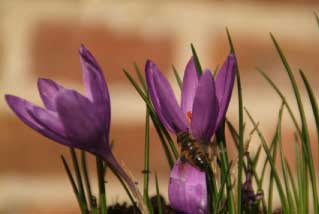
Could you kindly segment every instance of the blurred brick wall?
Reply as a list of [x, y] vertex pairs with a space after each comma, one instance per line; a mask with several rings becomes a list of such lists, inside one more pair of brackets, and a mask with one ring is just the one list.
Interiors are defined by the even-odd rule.
[[[135, 175], [139, 180], [144, 160], [138, 157], [143, 157], [144, 125], [144, 105], [123, 74], [122, 69], [126, 68], [133, 73], [133, 61], [143, 69], [145, 61], [149, 58], [154, 60], [178, 90], [171, 71], [171, 64], [175, 64], [181, 75], [191, 54], [189, 44], [194, 43], [204, 67], [215, 68], [217, 64], [222, 64], [229, 50], [224, 27], [228, 26], [232, 33], [237, 53], [243, 83], [244, 103], [258, 121], [267, 138], [271, 139], [280, 101], [273, 91], [255, 70], [256, 66], [265, 70], [288, 95], [288, 99], [292, 99], [291, 89], [278, 56], [270, 40], [269, 32], [274, 32], [294, 70], [303, 68], [314, 88], [318, 92], [318, 62], [319, 32], [313, 14], [315, 1], [273, 1], [234, 3], [230, 2], [192, 1], [185, 3], [178, 1], [160, 3], [153, 1], [120, 2], [108, 1], [83, 1], [1, 1], [0, 12], [0, 92], [15, 94], [40, 104], [36, 83], [38, 76], [55, 79], [67, 87], [83, 90], [78, 52], [81, 43], [85, 44], [97, 58], [104, 70], [112, 98], [112, 118], [111, 137], [115, 142], [115, 153]], [[67, 149], [35, 133], [16, 118], [1, 98], [0, 103], [0, 124], [1, 130], [0, 143], [0, 190], [0, 212], [12, 210], [11, 204], [17, 204], [23, 208], [28, 207], [35, 213], [42, 209], [39, 200], [52, 202], [52, 198], [57, 200], [56, 207], [60, 206], [59, 194], [54, 194], [57, 185], [67, 193], [65, 205], [76, 206], [59, 158], [61, 153], [68, 154]], [[165, 158], [153, 129], [151, 140], [151, 169], [159, 173], [163, 183], [163, 189], [165, 195], [168, 171]], [[293, 161], [291, 145], [293, 133], [289, 118], [285, 118], [284, 131], [285, 148], [289, 160]], [[42, 196], [37, 198], [27, 187], [39, 185], [34, 180], [44, 181]], [[237, 122], [236, 95], [235, 93], [227, 116], [233, 121]], [[307, 113], [313, 131], [314, 130], [309, 104], [303, 91]], [[7, 187], [9, 185], [26, 193], [22, 195]], [[252, 147], [258, 147], [258, 138], [253, 138]], [[60, 179], [61, 183], [51, 186], [52, 182]], [[113, 202], [119, 197], [113, 190]], [[316, 136], [312, 133], [312, 140], [316, 145]], [[93, 160], [90, 166], [94, 169]], [[16, 181], [22, 178], [23, 182]]]

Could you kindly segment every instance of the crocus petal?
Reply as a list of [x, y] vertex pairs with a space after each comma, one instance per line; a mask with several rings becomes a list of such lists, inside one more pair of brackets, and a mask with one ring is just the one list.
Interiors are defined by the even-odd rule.
[[195, 139], [200, 139], [204, 140], [208, 142], [210, 139], [214, 131], [216, 123], [218, 112], [218, 102], [216, 97], [215, 86], [213, 78], [210, 71], [206, 70], [202, 75], [199, 81], [198, 87], [196, 93], [193, 106], [191, 125], [192, 134]]
[[207, 192], [206, 179], [205, 172], [201, 171], [193, 166], [187, 162], [183, 162], [179, 159], [175, 164], [171, 172], [170, 177], [168, 193], [170, 203], [173, 208], [181, 212], [186, 213], [207, 213]]
[[47, 109], [55, 111], [56, 110], [55, 101], [56, 95], [57, 95], [59, 91], [63, 89], [64, 88], [53, 81], [49, 79], [39, 78], [38, 81], [38, 87], [41, 98], [44, 104]]
[[168, 81], [161, 73], [162, 72], [154, 72], [154, 83], [157, 93], [160, 105], [162, 110], [162, 114], [166, 116], [167, 121], [170, 122], [171, 126], [176, 132], [185, 131], [188, 129], [186, 117], [179, 106], [176, 100], [176, 98], [172, 89]]
[[89, 99], [72, 90], [65, 90], [59, 94], [56, 99], [57, 112], [65, 130], [66, 136], [70, 141], [74, 143], [72, 146], [86, 150], [90, 151], [91, 147], [99, 146], [99, 142], [101, 141], [102, 135], [101, 135], [104, 128], [103, 120], [100, 118], [96, 108], [89, 100]]
[[175, 96], [171, 87], [169, 83], [165, 77], [161, 73], [155, 64], [149, 60], [148, 60], [146, 64], [146, 69], [145, 67], [146, 75], [146, 79], [151, 99], [157, 114], [164, 126], [172, 132], [175, 133], [176, 131], [185, 130], [187, 129], [187, 125], [186, 118], [183, 114], [177, 103]]
[[63, 125], [60, 120], [57, 113], [52, 111], [48, 110], [35, 106], [31, 107], [33, 108], [30, 108], [29, 112], [34, 119], [40, 124], [53, 132], [54, 132], [64, 137], [65, 137], [65, 131]]
[[198, 83], [199, 76], [197, 71], [195, 65], [193, 57], [191, 57], [185, 69], [185, 71], [183, 79], [181, 95], [181, 108], [185, 115], [188, 112], [192, 112], [193, 104]]
[[58, 134], [50, 130], [37, 121], [36, 118], [34, 118], [32, 114], [32, 110], [37, 107], [31, 103], [21, 98], [11, 95], [5, 95], [5, 98], [7, 102], [10, 107], [21, 120], [30, 127], [45, 136], [51, 139], [59, 142], [65, 145], [69, 145], [70, 143], [65, 139]]
[[79, 52], [81, 57], [82, 70], [83, 76], [83, 80], [86, 91], [87, 96], [97, 107], [99, 113], [104, 119], [106, 124], [107, 130], [107, 137], [109, 133], [110, 121], [110, 100], [109, 93], [103, 73], [101, 69], [93, 55], [86, 49], [84, 45], [81, 45]]
[[219, 126], [220, 122], [224, 119], [227, 109], [228, 108], [234, 84], [234, 81], [236, 73], [236, 58], [234, 54], [230, 54], [224, 63], [222, 67], [218, 73], [216, 77], [216, 93], [219, 105], [219, 112], [217, 122], [217, 127]]

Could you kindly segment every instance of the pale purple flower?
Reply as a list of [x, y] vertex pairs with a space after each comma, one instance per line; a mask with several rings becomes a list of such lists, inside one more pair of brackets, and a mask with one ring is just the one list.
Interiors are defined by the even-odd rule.
[[38, 79], [38, 86], [40, 95], [45, 107], [44, 108], [37, 106], [26, 100], [16, 96], [10, 95], [5, 95], [5, 99], [10, 107], [21, 120], [30, 127], [45, 136], [61, 144], [87, 151], [103, 158], [114, 171], [125, 180], [139, 201], [142, 198], [134, 183], [117, 161], [111, 151], [109, 141], [110, 119], [111, 118], [110, 99], [108, 90], [102, 70], [91, 53], [82, 45], [79, 51], [81, 61], [83, 78], [86, 94], [85, 96], [72, 89], [67, 89], [51, 80], [47, 79]]
[[[181, 95], [181, 104], [179, 105], [169, 83], [155, 64], [150, 61], [146, 62], [146, 78], [150, 96], [152, 102], [155, 110], [159, 118], [165, 127], [173, 133], [188, 132], [197, 140], [201, 142], [209, 143], [211, 138], [223, 120], [229, 104], [234, 83], [236, 67], [236, 59], [234, 54], [230, 54], [218, 73], [215, 80], [209, 70], [205, 70], [201, 76], [198, 75], [193, 57], [189, 61], [186, 67], [183, 80]], [[172, 207], [181, 212], [186, 213], [207, 213], [207, 196], [206, 177], [205, 172], [185, 161], [179, 159], [175, 164], [170, 175], [170, 179], [168, 195]]]
[[171, 172], [170, 177], [168, 192], [170, 203], [173, 208], [184, 213], [191, 213], [202, 214], [207, 213], [207, 196], [206, 177], [204, 172], [193, 166], [187, 162], [184, 162], [180, 160], [177, 160]]

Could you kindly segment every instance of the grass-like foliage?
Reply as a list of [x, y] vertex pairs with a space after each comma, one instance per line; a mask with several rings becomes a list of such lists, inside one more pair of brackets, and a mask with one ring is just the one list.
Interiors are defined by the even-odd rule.
[[[206, 172], [208, 196], [208, 207], [209, 213], [272, 213], [276, 211], [282, 213], [319, 213], [319, 207], [317, 181], [317, 176], [315, 168], [315, 158], [312, 154], [316, 146], [319, 152], [319, 111], [316, 96], [307, 77], [301, 69], [293, 71], [275, 36], [270, 34], [275, 50], [282, 62], [283, 70], [289, 78], [294, 100], [288, 100], [279, 85], [263, 69], [257, 69], [265, 80], [274, 91], [274, 96], [279, 96], [282, 102], [278, 109], [277, 123], [272, 137], [269, 141], [260, 130], [261, 124], [255, 120], [253, 116], [245, 106], [244, 99], [244, 94], [240, 77], [240, 61], [236, 69], [236, 88], [238, 99], [238, 125], [225, 118], [219, 127], [208, 149], [210, 164]], [[151, 171], [150, 160], [150, 144], [156, 143], [150, 141], [150, 126], [154, 127], [166, 156], [167, 165], [171, 170], [181, 154], [176, 141], [162, 123], [156, 112], [151, 100], [145, 78], [139, 67], [135, 64], [135, 73], [138, 79], [134, 79], [130, 71], [124, 70], [125, 75], [145, 103], [146, 107], [145, 128], [143, 199], [149, 213], [165, 213], [164, 205], [160, 195], [166, 192], [168, 188], [159, 186], [158, 179], [169, 179], [169, 174], [165, 178]], [[87, 169], [86, 155], [83, 151], [79, 161], [75, 149], [70, 149], [74, 171], [73, 173], [66, 159], [62, 156], [63, 163], [82, 213], [104, 214], [108, 212], [105, 182], [105, 173], [108, 167], [100, 158], [96, 159], [99, 194], [95, 197], [90, 184], [90, 176]], [[289, 122], [283, 119], [283, 114], [288, 114], [295, 128], [289, 134], [294, 135], [295, 142], [283, 142], [282, 137], [282, 124]], [[308, 121], [314, 119], [316, 127], [318, 145], [310, 142]], [[295, 166], [288, 162], [283, 148], [284, 144], [294, 148]], [[149, 179], [154, 179], [156, 186], [156, 209], [149, 195]], [[199, 76], [203, 73], [199, 58], [194, 46], [190, 46]], [[252, 153], [249, 149], [250, 141], [253, 135], [257, 136], [258, 149]], [[182, 87], [182, 80], [177, 69], [172, 65], [172, 71], [180, 90]], [[314, 118], [306, 118], [304, 102], [310, 102]], [[236, 55], [236, 49], [228, 29], [226, 30], [231, 52]], [[126, 191], [134, 207], [136, 202], [130, 191], [120, 177], [118, 177]], [[236, 157], [230, 156], [227, 149], [231, 143], [236, 149]], [[279, 197], [280, 207], [274, 207], [275, 196]], [[308, 97], [301, 97], [300, 92], [301, 88], [306, 90]], [[302, 79], [302, 85], [297, 85], [296, 77]], [[229, 132], [231, 137], [229, 139], [225, 137], [225, 132]], [[252, 124], [252, 130], [248, 130], [246, 124]], [[293, 112], [293, 105], [297, 105], [298, 111]], [[315, 14], [316, 21], [319, 27], [319, 17]]]

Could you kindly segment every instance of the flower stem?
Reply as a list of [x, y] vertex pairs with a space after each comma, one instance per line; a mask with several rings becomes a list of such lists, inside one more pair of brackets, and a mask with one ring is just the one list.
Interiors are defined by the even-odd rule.
[[105, 190], [104, 175], [104, 170], [103, 161], [101, 158], [97, 157], [96, 158], [96, 162], [98, 178], [99, 193], [100, 213], [103, 214], [107, 214], [107, 209], [106, 194]]
[[142, 195], [138, 189], [137, 185], [135, 183], [128, 174], [117, 161], [111, 152], [103, 157], [106, 162], [110, 168], [115, 174], [123, 179], [130, 189], [135, 197], [137, 201], [137, 206], [140, 210], [142, 214], [148, 214], [149, 212], [143, 200], [143, 196]]

